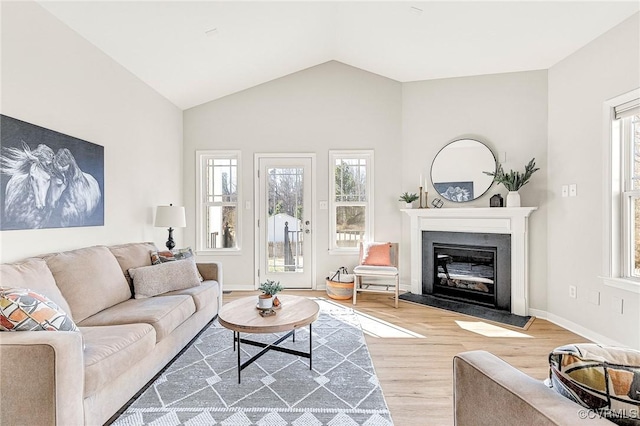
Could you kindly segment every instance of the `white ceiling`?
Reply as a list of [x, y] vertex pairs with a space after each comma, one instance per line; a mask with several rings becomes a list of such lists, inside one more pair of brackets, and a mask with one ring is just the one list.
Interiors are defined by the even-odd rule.
[[509, 1], [490, 2], [480, 1], [401, 2], [241, 1], [85, 1], [55, 2], [42, 0], [40, 4], [81, 35], [180, 108], [186, 109], [330, 60], [336, 60], [402, 82], [549, 68], [639, 10], [639, 1], [612, 2], [574, 1], [529, 2]]

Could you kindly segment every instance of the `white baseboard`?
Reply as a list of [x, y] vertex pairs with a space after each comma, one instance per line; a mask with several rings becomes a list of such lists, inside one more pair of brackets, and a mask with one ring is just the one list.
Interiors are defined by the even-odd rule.
[[[554, 314], [552, 314], [546, 311], [529, 308], [529, 314], [538, 318], [547, 320], [557, 325], [596, 343], [604, 345], [625, 347], [625, 345], [610, 338], [588, 329], [578, 324]], [[574, 342], [567, 342], [568, 344]]]

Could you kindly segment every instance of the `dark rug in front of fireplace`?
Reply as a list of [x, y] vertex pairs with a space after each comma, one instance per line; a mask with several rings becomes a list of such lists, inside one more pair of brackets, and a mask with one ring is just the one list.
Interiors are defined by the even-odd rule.
[[508, 325], [522, 328], [526, 330], [532, 321], [533, 317], [516, 315], [508, 312], [485, 307], [468, 303], [456, 301], [430, 295], [424, 295], [409, 293], [400, 294], [399, 299], [424, 305], [452, 311]]

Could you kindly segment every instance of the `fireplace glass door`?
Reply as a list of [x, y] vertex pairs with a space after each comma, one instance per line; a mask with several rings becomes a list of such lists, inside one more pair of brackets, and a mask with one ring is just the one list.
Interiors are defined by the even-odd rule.
[[479, 247], [449, 244], [440, 244], [434, 243], [433, 248], [434, 264], [433, 293], [438, 295], [492, 307], [496, 307], [496, 259], [497, 249], [493, 247]]

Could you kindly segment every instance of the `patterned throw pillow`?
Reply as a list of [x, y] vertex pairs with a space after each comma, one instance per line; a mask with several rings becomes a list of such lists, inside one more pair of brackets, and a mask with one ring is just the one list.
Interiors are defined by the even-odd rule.
[[[186, 248], [160, 251], [150, 251], [151, 261], [152, 265], [157, 265], [168, 262], [173, 261], [189, 259], [195, 263], [195, 257], [190, 247]], [[198, 271], [198, 275], [200, 282], [204, 281], [204, 279]]]
[[17, 288], [0, 288], [0, 331], [80, 331], [68, 315], [53, 302], [44, 296], [27, 289]]
[[621, 425], [634, 424], [640, 411], [640, 351], [625, 348], [611, 347], [587, 343], [562, 346], [553, 350], [549, 356], [550, 368], [550, 380], [552, 388], [557, 392], [577, 403], [595, 411], [613, 422]]
[[387, 243], [372, 242], [370, 243], [365, 243], [363, 246], [362, 265], [377, 266], [391, 266], [391, 258], [390, 254], [391, 244]]

